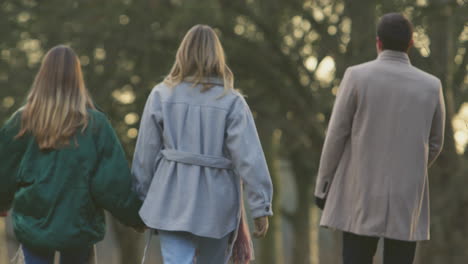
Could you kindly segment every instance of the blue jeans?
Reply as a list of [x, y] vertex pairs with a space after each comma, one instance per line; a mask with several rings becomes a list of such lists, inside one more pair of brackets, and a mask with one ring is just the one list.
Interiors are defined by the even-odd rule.
[[[85, 249], [80, 249], [72, 251], [60, 252], [60, 264], [85, 264], [89, 263], [89, 259], [91, 255], [92, 249], [87, 248]], [[54, 257], [55, 251], [45, 252], [39, 252], [33, 251], [23, 246], [22, 248], [25, 260], [25, 264], [54, 264]]]
[[187, 232], [179, 232], [158, 230], [159, 234], [164, 264], [190, 264], [194, 263], [194, 259], [196, 259], [196, 263], [203, 264], [222, 264], [227, 263], [229, 257], [228, 254], [228, 245], [230, 234], [220, 239], [216, 239], [197, 236]]

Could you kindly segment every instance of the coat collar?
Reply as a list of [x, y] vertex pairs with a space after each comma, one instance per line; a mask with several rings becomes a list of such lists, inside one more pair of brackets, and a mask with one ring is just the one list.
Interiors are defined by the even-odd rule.
[[411, 64], [408, 54], [404, 52], [389, 50], [383, 50], [378, 56], [378, 60], [385, 60], [396, 61], [407, 64]]
[[[210, 84], [215, 85], [224, 86], [224, 81], [222, 78], [216, 77], [206, 77], [202, 79], [201, 83], [204, 84]], [[195, 78], [193, 77], [187, 77], [183, 80], [186, 82], [195, 82]]]

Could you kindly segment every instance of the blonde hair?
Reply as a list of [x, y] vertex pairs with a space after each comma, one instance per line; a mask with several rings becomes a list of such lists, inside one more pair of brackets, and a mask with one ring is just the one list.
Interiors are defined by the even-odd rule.
[[83, 78], [79, 59], [71, 48], [61, 45], [51, 49], [43, 59], [42, 64], [36, 76], [28, 96], [27, 101], [21, 112], [21, 129], [16, 137], [18, 138], [28, 133], [34, 136], [38, 144], [40, 149], [55, 149], [69, 145], [69, 142], [79, 128], [85, 130], [89, 122], [88, 109], [95, 109], [94, 105], [85, 86]]
[[216, 77], [223, 79], [225, 91], [233, 89], [234, 83], [234, 77], [232, 72], [226, 63], [225, 53], [220, 41], [214, 30], [210, 26], [204, 25], [195, 25], [187, 32], [178, 49], [175, 62], [170, 72], [163, 82], [172, 88], [184, 80], [194, 81], [194, 85], [203, 84], [203, 92], [214, 86], [206, 79]]

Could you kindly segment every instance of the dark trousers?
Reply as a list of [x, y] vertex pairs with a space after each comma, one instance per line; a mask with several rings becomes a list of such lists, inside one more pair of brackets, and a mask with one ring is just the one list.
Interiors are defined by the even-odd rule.
[[[74, 251], [66, 252], [60, 252], [60, 264], [85, 264], [89, 263], [89, 259], [93, 249], [85, 248], [83, 249], [79, 249]], [[23, 246], [22, 248], [26, 264], [54, 264], [54, 257], [55, 251], [45, 252], [37, 252], [29, 249]]]
[[[345, 232], [343, 234], [343, 264], [372, 264], [374, 256], [376, 252], [379, 238], [375, 237], [362, 236]], [[416, 242], [411, 242], [388, 239], [384, 239], [384, 264], [412, 264], [414, 259], [416, 247]]]

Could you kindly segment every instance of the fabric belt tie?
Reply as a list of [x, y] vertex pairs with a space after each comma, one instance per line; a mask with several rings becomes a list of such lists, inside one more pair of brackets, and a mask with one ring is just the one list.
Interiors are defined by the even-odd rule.
[[161, 151], [162, 156], [167, 160], [181, 163], [199, 166], [215, 168], [222, 169], [232, 169], [232, 161], [224, 157], [198, 154], [180, 151], [176, 150], [165, 149]]

